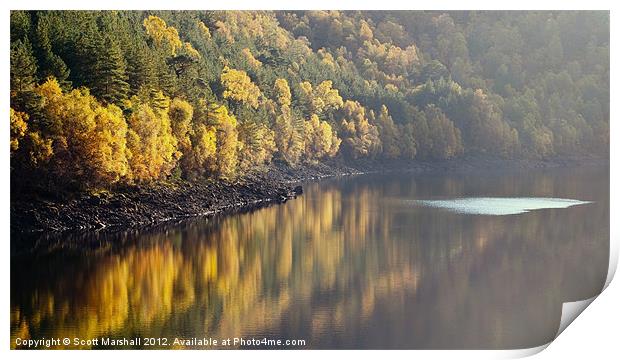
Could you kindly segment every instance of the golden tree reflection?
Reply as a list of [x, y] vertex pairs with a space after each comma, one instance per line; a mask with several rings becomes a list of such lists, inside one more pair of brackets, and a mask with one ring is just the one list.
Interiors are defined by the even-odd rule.
[[[102, 235], [105, 245], [93, 250], [53, 251], [35, 258], [12, 260], [11, 328], [12, 348], [16, 338], [65, 337], [74, 338], [151, 336], [220, 338], [274, 334], [302, 337], [319, 347], [359, 347], [359, 339], [373, 338], [361, 347], [471, 347], [533, 346], [534, 335], [544, 340], [559, 320], [558, 305], [562, 299], [592, 296], [604, 279], [607, 250], [601, 247], [608, 239], [608, 203], [569, 211], [543, 211], [512, 217], [469, 217], [412, 207], [400, 200], [435, 192], [475, 192], [464, 178], [447, 177], [443, 180], [399, 180], [375, 182], [371, 179], [321, 183], [307, 186], [305, 195], [291, 202], [250, 213], [186, 223], [133, 234]], [[538, 180], [545, 194], [561, 194], [575, 190], [576, 186], [542, 174]], [[487, 191], [518, 194], [529, 187], [510, 178]], [[578, 286], [561, 283], [579, 268], [586, 285]], [[514, 324], [526, 319], [536, 326], [532, 336], [516, 330]], [[583, 259], [602, 265], [583, 270]]]

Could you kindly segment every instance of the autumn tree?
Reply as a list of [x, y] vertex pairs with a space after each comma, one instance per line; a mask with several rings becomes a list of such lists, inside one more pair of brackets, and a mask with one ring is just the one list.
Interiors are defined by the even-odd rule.
[[11, 154], [19, 148], [19, 144], [21, 140], [26, 134], [27, 128], [28, 114], [21, 112], [16, 111], [12, 108], [10, 108], [10, 144]]
[[325, 80], [315, 87], [314, 88], [310, 82], [302, 82], [300, 85], [302, 101], [305, 103], [309, 114], [316, 114], [320, 117], [326, 113], [341, 108], [343, 105], [343, 100], [337, 89], [332, 89], [332, 80]]
[[245, 48], [241, 51], [244, 57], [244, 59], [251, 68], [256, 69], [257, 69], [262, 66], [262, 62], [255, 58], [250, 49], [249, 48]]
[[127, 154], [131, 170], [131, 178], [137, 182], [146, 182], [161, 179], [169, 175], [176, 164], [177, 158], [177, 141], [173, 135], [167, 108], [156, 107], [152, 104], [162, 103], [162, 98], [158, 101], [144, 102], [134, 96], [132, 100], [132, 112], [128, 120], [129, 129], [127, 135]]
[[294, 166], [298, 164], [301, 155], [304, 150], [304, 120], [298, 115], [293, 113], [289, 106], [282, 106], [281, 111], [276, 117], [274, 126], [276, 147], [281, 157], [289, 164]]
[[[189, 124], [190, 128], [186, 136], [188, 137], [183, 141], [179, 140], [179, 143], [185, 142], [184, 146], [190, 145], [185, 150], [181, 150], [182, 156], [179, 162], [185, 178], [193, 179], [203, 176], [210, 176], [217, 173], [216, 164], [216, 156], [217, 142], [216, 129], [214, 125], [209, 124], [205, 121], [195, 119]], [[188, 139], [190, 143], [185, 143]]]
[[366, 21], [361, 21], [361, 24], [359, 32], [359, 37], [362, 43], [363, 42], [368, 41], [372, 41], [373, 39], [373, 32], [369, 25]]
[[183, 42], [180, 40], [178, 30], [172, 26], [168, 26], [164, 20], [156, 16], [151, 15], [143, 20], [143, 25], [147, 33], [157, 46], [163, 48], [168, 55], [174, 56], [179, 48], [183, 47]]
[[102, 106], [86, 89], [76, 90], [64, 94], [56, 80], [51, 78], [43, 84], [36, 88], [36, 92], [45, 99], [44, 114], [49, 123], [50, 136], [53, 141], [53, 153], [50, 163], [52, 172], [64, 180], [70, 179], [80, 185], [91, 186], [106, 186], [118, 181], [128, 174], [128, 164], [125, 156], [127, 125], [120, 109], [114, 105]]
[[359, 102], [347, 100], [341, 110], [341, 125], [343, 141], [346, 154], [350, 157], [356, 159], [362, 157], [374, 157], [381, 150], [381, 143], [377, 126], [370, 123], [366, 115], [366, 110]]
[[193, 107], [186, 101], [175, 97], [171, 102], [168, 111], [168, 115], [170, 119], [172, 134], [175, 138], [177, 142], [177, 148], [183, 155], [189, 152], [192, 145], [191, 138], [193, 111]]
[[238, 155], [238, 138], [237, 121], [234, 115], [230, 114], [227, 108], [223, 105], [213, 105], [209, 112], [209, 123], [214, 125], [217, 131], [216, 135], [217, 141], [216, 168], [218, 175], [225, 179], [232, 179], [237, 175]]
[[500, 155], [509, 156], [513, 154], [517, 149], [519, 145], [518, 132], [503, 120], [501, 109], [489, 99], [487, 95], [480, 88], [475, 91], [466, 93], [462, 107], [463, 111], [452, 110], [453, 115], [459, 117], [460, 121], [466, 124], [464, 137], [470, 149], [485, 152], [493, 152]]
[[214, 126], [201, 123], [194, 124], [191, 136], [191, 147], [188, 152], [184, 153], [181, 161], [185, 174], [190, 178], [208, 175], [216, 172], [216, 156], [217, 142], [216, 129]]
[[246, 104], [255, 109], [258, 107], [261, 94], [260, 90], [252, 81], [245, 71], [232, 69], [225, 65], [221, 75], [220, 80], [224, 88], [223, 97], [240, 103]]
[[206, 25], [201, 21], [197, 21], [197, 24], [201, 34], [207, 40], [211, 40], [211, 33], [209, 27]]
[[304, 155], [307, 160], [313, 163], [315, 163], [324, 158], [329, 157], [334, 157], [337, 153], [342, 142], [330, 125], [325, 121], [321, 121], [316, 114], [313, 114], [310, 120], [305, 121], [304, 141], [305, 145]]
[[274, 84], [275, 95], [277, 103], [282, 107], [286, 106], [291, 107], [291, 98], [292, 100], [290, 88], [286, 79], [282, 78], [277, 78]]
[[293, 112], [291, 108], [292, 102], [292, 95], [287, 80], [283, 78], [277, 78], [274, 84], [274, 92], [275, 99], [279, 107], [275, 112], [274, 133], [276, 148], [282, 159], [292, 166], [297, 164], [303, 151], [304, 134], [304, 122], [302, 118]]

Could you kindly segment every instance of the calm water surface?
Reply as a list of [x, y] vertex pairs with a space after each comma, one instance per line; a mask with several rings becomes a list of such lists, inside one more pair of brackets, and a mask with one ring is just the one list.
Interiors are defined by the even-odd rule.
[[[586, 168], [554, 170], [412, 175], [371, 175], [331, 180], [305, 185], [302, 198], [250, 213], [190, 221], [145, 230], [120, 233], [76, 234], [39, 242], [36, 251], [14, 253], [11, 259], [11, 347], [16, 338], [112, 337], [223, 338], [231, 337], [285, 339], [305, 339], [307, 348], [401, 348], [418, 349], [489, 348], [521, 348], [537, 346], [552, 340], [559, 326], [562, 303], [592, 297], [600, 292], [607, 274], [609, 251], [609, 169]], [[579, 200], [585, 203], [500, 215], [454, 211], [445, 206], [428, 206], [418, 200], [447, 202], [471, 197], [523, 201], [522, 197]], [[512, 208], [513, 204], [485, 204], [486, 207]]]

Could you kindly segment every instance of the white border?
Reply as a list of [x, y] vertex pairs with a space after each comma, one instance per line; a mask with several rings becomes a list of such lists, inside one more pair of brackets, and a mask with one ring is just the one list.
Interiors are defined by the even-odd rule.
[[[611, 65], [617, 58], [617, 27], [614, 23], [617, 2], [592, 0], [586, 1], [565, 0], [561, 1], [525, 0], [510, 3], [484, 0], [456, 1], [427, 1], [415, 3], [408, 1], [384, 0], [379, 1], [347, 0], [337, 1], [315, 0], [310, 3], [272, 0], [255, 1], [247, 0], [223, 1], [168, 1], [156, 0], [146, 1], [108, 0], [104, 2], [91, 2], [83, 0], [45, 1], [20, 0], [2, 3], [4, 11], [0, 20], [4, 34], [0, 41], [4, 72], [1, 73], [3, 95], [1, 99], [2, 113], [9, 114], [9, 9], [250, 9], [365, 9], [423, 10], [428, 9], [455, 10], [470, 9], [493, 10], [550, 10], [611, 10]], [[575, 325], [569, 326], [565, 332], [550, 344], [533, 349], [489, 351], [391, 351], [387, 353], [372, 351], [319, 351], [297, 351], [293, 353], [286, 351], [183, 351], [181, 356], [198, 358], [213, 357], [218, 358], [234, 356], [269, 358], [305, 358], [314, 360], [318, 356], [351, 356], [372, 357], [386, 355], [392, 358], [425, 358], [440, 359], [457, 358], [470, 359], [513, 358], [533, 355], [548, 347], [539, 357], [550, 359], [563, 358], [608, 358], [618, 354], [617, 335], [618, 305], [620, 301], [620, 287], [616, 284], [608, 288], [598, 299], [588, 299], [587, 305], [593, 300], [596, 304], [575, 320]], [[9, 230], [10, 202], [9, 155], [9, 151], [0, 151], [0, 166], [2, 170], [1, 213], [5, 260], [1, 269], [4, 293], [1, 300], [0, 313], [0, 338], [5, 340], [5, 347], [1, 351], [12, 357], [25, 358], [40, 356], [65, 359], [85, 356], [84, 352], [59, 351], [47, 352], [10, 351], [9, 308], [10, 237]], [[611, 186], [611, 236], [610, 267], [606, 283], [606, 288], [610, 283], [617, 267], [618, 257], [618, 191]], [[618, 126], [611, 121], [611, 184], [619, 184], [617, 157], [612, 155], [617, 153]], [[5, 121], [1, 129], [0, 148], [9, 149], [9, 122]], [[96, 358], [107, 358], [111, 356], [131, 356], [127, 351], [108, 353], [100, 351], [91, 351], [86, 356]], [[172, 354], [162, 351], [142, 350], [138, 355], [165, 359]], [[617, 77], [616, 72], [611, 70], [611, 97], [613, 100]], [[578, 302], [566, 306], [580, 313], [585, 307]], [[616, 104], [611, 102], [611, 119], [616, 113]], [[563, 312], [563, 324], [567, 321], [564, 317], [568, 312]]]

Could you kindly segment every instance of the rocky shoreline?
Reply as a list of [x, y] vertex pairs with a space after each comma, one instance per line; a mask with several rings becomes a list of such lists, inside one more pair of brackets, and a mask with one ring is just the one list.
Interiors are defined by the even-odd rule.
[[477, 157], [473, 158], [434, 162], [404, 161], [360, 162], [350, 166], [336, 162], [292, 169], [283, 164], [274, 164], [265, 173], [247, 176], [242, 180], [233, 182], [209, 181], [192, 182], [181, 180], [150, 186], [134, 186], [116, 189], [112, 191], [87, 194], [65, 198], [27, 194], [11, 194], [11, 234], [22, 236], [32, 233], [57, 233], [69, 231], [97, 230], [110, 228], [119, 229], [148, 226], [180, 219], [249, 210], [284, 202], [303, 194], [301, 183], [327, 177], [384, 172], [452, 172], [478, 170], [511, 170], [609, 164], [609, 159], [591, 158], [568, 158], [545, 160], [510, 160]]
[[284, 165], [274, 166], [264, 173], [247, 176], [242, 180], [231, 182], [204, 180], [195, 182], [180, 180], [146, 186], [129, 186], [103, 192], [78, 194], [73, 196], [30, 194], [12, 194], [11, 203], [11, 234], [23, 236], [28, 234], [55, 233], [70, 231], [98, 230], [111, 228], [120, 229], [153, 225], [169, 221], [200, 216], [208, 216], [258, 208], [287, 201], [301, 195], [302, 189], [300, 182], [329, 176], [348, 175], [359, 173], [356, 169], [340, 166], [316, 166], [293, 170]]

